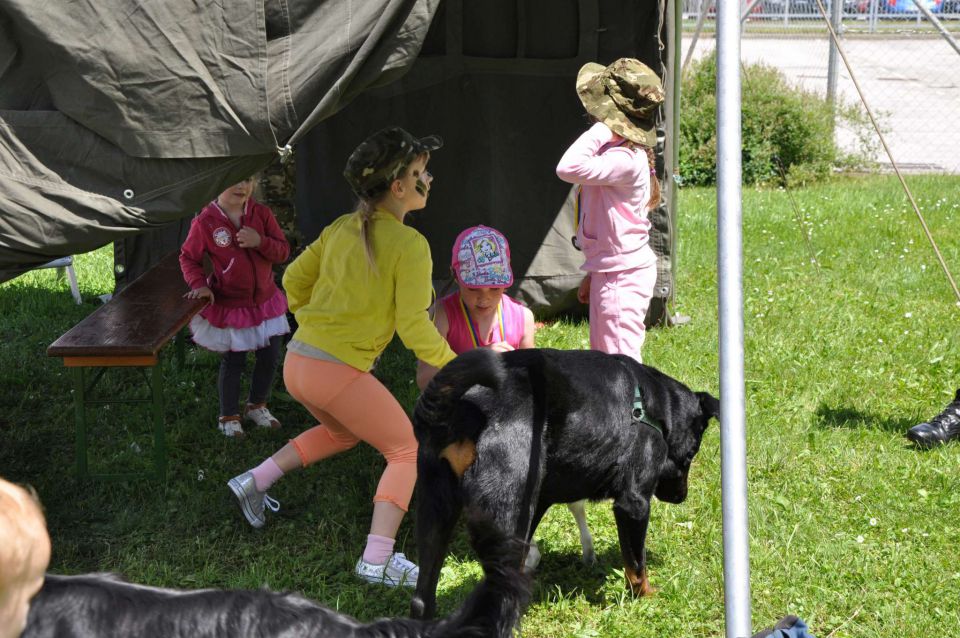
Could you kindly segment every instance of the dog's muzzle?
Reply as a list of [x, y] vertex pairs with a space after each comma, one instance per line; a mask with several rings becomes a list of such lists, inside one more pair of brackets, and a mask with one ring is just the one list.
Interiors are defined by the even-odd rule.
[[655, 491], [655, 496], [661, 501], [674, 504], [682, 503], [687, 498], [687, 481], [686, 476], [680, 478], [666, 479], [661, 478], [658, 482]]

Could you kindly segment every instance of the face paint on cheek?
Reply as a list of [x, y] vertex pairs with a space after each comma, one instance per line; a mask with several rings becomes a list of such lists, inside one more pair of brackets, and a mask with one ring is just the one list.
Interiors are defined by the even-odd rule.
[[421, 180], [417, 178], [415, 186], [416, 191], [422, 196], [426, 196], [427, 192], [427, 185]]

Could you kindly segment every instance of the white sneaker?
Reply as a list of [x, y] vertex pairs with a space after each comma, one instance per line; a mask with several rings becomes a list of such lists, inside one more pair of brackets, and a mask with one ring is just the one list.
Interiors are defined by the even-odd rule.
[[365, 562], [362, 557], [358, 561], [355, 568], [356, 575], [367, 582], [384, 584], [390, 587], [404, 586], [412, 588], [416, 586], [419, 573], [419, 567], [407, 559], [403, 553], [394, 553], [384, 565], [376, 565]]
[[281, 428], [280, 422], [270, 413], [265, 404], [253, 405], [255, 404], [247, 404], [244, 415], [245, 420], [250, 421], [262, 428]]
[[244, 435], [243, 429], [238, 417], [236, 416], [219, 417], [218, 430], [226, 436], [231, 438], [236, 437], [240, 437]]

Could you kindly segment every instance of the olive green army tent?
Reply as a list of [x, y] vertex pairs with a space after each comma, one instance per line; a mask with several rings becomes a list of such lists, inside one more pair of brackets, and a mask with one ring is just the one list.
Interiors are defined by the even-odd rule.
[[[564, 305], [579, 280], [581, 257], [573, 248], [569, 190], [552, 172], [561, 152], [585, 126], [574, 88], [575, 73], [587, 60], [606, 63], [623, 56], [636, 56], [667, 77], [668, 105], [662, 122], [671, 124], [676, 95], [671, 77], [675, 4], [628, 0], [265, 0], [241, 2], [99, 0], [95, 3], [37, 3], [32, 0], [0, 0], [0, 281], [57, 257], [84, 252], [116, 241], [118, 273], [132, 279], [177, 243], [192, 215], [223, 188], [293, 152], [296, 159], [297, 221], [307, 241], [354, 203], [340, 173], [348, 153], [365, 135], [386, 124], [399, 124], [418, 134], [439, 133], [447, 142], [430, 163], [437, 181], [427, 210], [412, 217], [431, 242], [438, 279], [446, 273], [451, 240], [467, 225], [483, 223], [501, 228], [510, 239], [519, 296], [543, 312]], [[662, 259], [656, 302], [672, 297], [672, 153], [672, 123], [657, 167], [669, 197], [654, 217], [654, 247]]]
[[0, 0], [0, 269], [12, 274], [56, 257], [86, 251], [142, 231], [159, 228], [194, 213], [224, 187], [276, 160], [280, 148], [343, 107], [365, 89], [400, 76], [416, 57], [436, 8], [437, 0], [342, 1], [270, 0], [215, 2], [200, 0], [137, 1], [123, 0], [71, 3]]

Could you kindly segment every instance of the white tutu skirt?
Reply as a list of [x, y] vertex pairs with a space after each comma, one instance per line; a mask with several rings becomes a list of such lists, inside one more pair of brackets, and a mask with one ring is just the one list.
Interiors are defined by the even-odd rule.
[[193, 317], [190, 323], [190, 327], [194, 342], [207, 349], [218, 353], [231, 352], [244, 352], [257, 350], [268, 345], [272, 337], [290, 333], [290, 327], [285, 314], [265, 320], [258, 325], [244, 328], [222, 328], [214, 326], [206, 319], [198, 314]]

